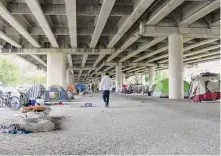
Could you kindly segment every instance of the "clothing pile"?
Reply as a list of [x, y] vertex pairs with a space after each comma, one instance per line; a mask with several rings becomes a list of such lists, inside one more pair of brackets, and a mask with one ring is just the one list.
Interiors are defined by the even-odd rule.
[[27, 134], [31, 132], [26, 130], [25, 130], [21, 128], [18, 124], [11, 124], [13, 125], [5, 126], [0, 126], [0, 133], [15, 134]]
[[13, 117], [7, 118], [5, 118], [1, 117], [0, 124], [0, 133], [15, 134], [25, 134], [39, 132], [48, 132], [54, 130], [55, 124], [51, 121], [51, 117], [49, 115], [51, 110], [49, 107], [37, 106], [36, 104], [35, 108], [33, 105], [32, 107], [30, 106], [27, 108], [22, 108], [22, 111], [23, 113]]

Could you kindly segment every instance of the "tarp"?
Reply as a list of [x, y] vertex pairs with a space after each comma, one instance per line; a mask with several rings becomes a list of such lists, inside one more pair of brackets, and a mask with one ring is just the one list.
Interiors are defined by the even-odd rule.
[[31, 87], [26, 94], [27, 98], [30, 99], [35, 99], [42, 96], [43, 94], [44, 96], [45, 91], [45, 87], [42, 85], [35, 85]]
[[45, 111], [41, 112], [30, 112], [16, 116], [8, 118], [4, 117], [1, 117], [0, 124], [0, 133], [19, 134], [26, 134], [30, 132], [48, 132], [54, 130], [54, 128], [55, 124], [51, 121], [51, 119], [49, 115], [51, 109], [50, 108], [46, 108]]
[[75, 85], [76, 90], [79, 92], [86, 92], [87, 90], [87, 86], [81, 82], [76, 82]]
[[[169, 78], [165, 79], [161, 81], [157, 84], [156, 84], [153, 94], [153, 96], [164, 98], [168, 98], [169, 96], [169, 79], [167, 79]], [[187, 98], [188, 96], [189, 83], [187, 81], [183, 81], [184, 83], [184, 97]]]

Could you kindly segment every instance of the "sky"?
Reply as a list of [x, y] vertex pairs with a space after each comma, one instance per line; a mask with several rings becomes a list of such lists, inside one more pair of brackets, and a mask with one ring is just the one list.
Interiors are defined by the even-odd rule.
[[213, 61], [204, 63], [198, 64], [198, 67], [192, 68], [187, 68], [185, 71], [185, 80], [190, 81], [191, 77], [191, 76], [195, 76], [201, 73], [208, 72], [215, 73], [219, 73], [221, 72], [220, 68], [221, 62], [220, 60], [215, 60], [217, 61]]

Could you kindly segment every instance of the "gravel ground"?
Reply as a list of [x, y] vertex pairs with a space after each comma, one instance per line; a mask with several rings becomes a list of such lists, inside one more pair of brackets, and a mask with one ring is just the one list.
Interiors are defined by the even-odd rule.
[[[191, 103], [184, 101], [180, 101], [164, 99], [157, 99], [140, 96], [129, 96], [111, 95], [111, 101], [110, 108], [104, 108], [98, 94], [93, 97], [79, 97], [71, 104], [63, 106], [51, 106], [53, 119], [57, 124], [57, 130], [52, 132], [42, 133], [36, 133], [25, 135], [12, 135], [0, 134], [0, 155], [30, 155], [34, 154], [39, 155], [50, 155], [91, 154], [95, 155], [114, 154], [150, 154], [154, 155], [163, 154], [167, 154], [172, 155], [176, 154], [189, 155], [220, 155], [220, 106], [216, 103]], [[17, 112], [13, 112], [6, 108], [0, 110], [0, 116], [7, 116]], [[79, 106], [85, 102], [92, 102], [95, 107], [89, 108], [83, 108]]]

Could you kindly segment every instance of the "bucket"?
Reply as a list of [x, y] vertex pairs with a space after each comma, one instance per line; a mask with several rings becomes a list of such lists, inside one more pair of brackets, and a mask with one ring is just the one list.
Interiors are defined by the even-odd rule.
[[36, 100], [34, 100], [30, 99], [29, 101], [29, 105], [35, 105], [36, 104]]

